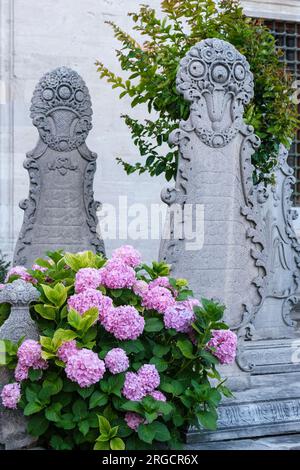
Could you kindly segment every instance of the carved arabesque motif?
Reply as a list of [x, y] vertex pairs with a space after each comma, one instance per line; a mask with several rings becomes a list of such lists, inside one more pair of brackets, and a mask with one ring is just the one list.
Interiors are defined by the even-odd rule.
[[[42, 191], [45, 191], [46, 177], [40, 172], [47, 173], [47, 189], [51, 190], [50, 181], [56, 182], [56, 176], [66, 178], [70, 182], [74, 174], [74, 190], [83, 191], [83, 210], [85, 211], [86, 225], [90, 234], [90, 240], [85, 240], [85, 245], [93, 247], [95, 251], [104, 253], [104, 244], [97, 232], [97, 221], [96, 210], [99, 203], [94, 200], [93, 180], [96, 169], [97, 154], [89, 150], [85, 142], [87, 135], [92, 126], [92, 113], [91, 102], [88, 90], [82, 78], [74, 71], [66, 67], [60, 67], [43, 76], [37, 85], [32, 99], [31, 112], [33, 123], [38, 129], [40, 138], [34, 150], [27, 153], [24, 167], [28, 170], [30, 181], [29, 197], [21, 202], [20, 206], [24, 211], [24, 220], [16, 246], [14, 257], [14, 264], [28, 266], [32, 261], [29, 255], [31, 248], [36, 242], [36, 228], [39, 223], [38, 215], [41, 202]], [[60, 248], [64, 248], [64, 237], [62, 233], [60, 244]], [[88, 163], [82, 165], [78, 156]], [[78, 186], [78, 179], [83, 178], [83, 183]], [[61, 189], [64, 187], [63, 181], [59, 180]], [[48, 160], [47, 164], [40, 163], [44, 159]], [[74, 234], [74, 245], [78, 239]], [[53, 194], [56, 186], [53, 184]], [[79, 239], [77, 244], [81, 244]]]
[[[218, 39], [207, 39], [195, 45], [181, 61], [176, 83], [178, 92], [183, 95], [185, 99], [191, 102], [190, 115], [187, 121], [181, 121], [179, 128], [172, 132], [169, 139], [171, 143], [178, 146], [179, 150], [178, 169], [175, 188], [165, 188], [162, 192], [161, 197], [164, 202], [169, 205], [170, 221], [172, 225], [172, 206], [178, 204], [183, 208], [188, 199], [189, 178], [193, 171], [191, 156], [195, 150], [192, 143], [192, 135], [196, 134], [202, 143], [216, 150], [228, 146], [238, 135], [242, 136], [239, 152], [239, 178], [242, 196], [241, 207], [241, 214], [245, 217], [247, 229], [245, 236], [251, 240], [252, 248], [251, 253], [256, 269], [257, 275], [252, 281], [261, 300], [255, 304], [245, 304], [241, 321], [230, 327], [236, 330], [246, 339], [251, 339], [254, 329], [252, 322], [263, 301], [265, 291], [266, 255], [264, 248], [264, 237], [260, 223], [260, 218], [253, 186], [251, 157], [260, 145], [260, 140], [254, 133], [254, 129], [244, 123], [243, 118], [244, 106], [253, 98], [253, 77], [246, 59], [230, 44]], [[179, 263], [184, 250], [185, 239], [173, 240], [171, 231], [171, 240], [161, 240], [159, 258], [171, 263], [173, 268]]]
[[[237, 134], [243, 125], [243, 116], [244, 106], [253, 98], [253, 77], [246, 59], [230, 44], [220, 39], [207, 39], [195, 45], [181, 61], [176, 83], [177, 89], [186, 99], [192, 103], [190, 109], [190, 117], [186, 123], [181, 123], [182, 129], [189, 131], [194, 129], [200, 140], [210, 147], [219, 148], [226, 146]], [[231, 124], [223, 126], [222, 121], [225, 113], [230, 115]], [[210, 126], [204, 125], [203, 120], [207, 115]]]
[[[84, 143], [89, 132], [92, 127], [91, 117], [92, 113], [91, 102], [89, 93], [84, 81], [75, 71], [65, 67], [59, 67], [43, 76], [36, 87], [33, 96], [30, 110], [33, 123], [37, 128], [41, 137], [42, 141], [52, 149], [59, 151], [69, 151], [77, 148]], [[58, 127], [63, 127], [65, 131], [71, 131], [61, 134], [57, 133]], [[72, 115], [67, 112], [72, 110]], [[59, 116], [56, 112], [60, 110]], [[73, 119], [75, 114], [76, 120]]]
[[[300, 302], [299, 280], [300, 276], [300, 246], [293, 225], [293, 221], [298, 215], [292, 207], [292, 202], [291, 198], [295, 181], [293, 169], [289, 166], [287, 161], [288, 155], [287, 149], [281, 144], [279, 151], [278, 164], [275, 170], [276, 182], [276, 186], [272, 187], [264, 188], [264, 198], [261, 197], [262, 185], [257, 188], [256, 193], [259, 206], [260, 204], [261, 223], [265, 239], [266, 251], [267, 255], [266, 266], [267, 273], [265, 291], [265, 298], [272, 297], [276, 299], [282, 299], [282, 318], [286, 326], [295, 327], [298, 323], [291, 319], [291, 312], [294, 306]], [[275, 265], [276, 261], [278, 263], [282, 272], [279, 272]]]

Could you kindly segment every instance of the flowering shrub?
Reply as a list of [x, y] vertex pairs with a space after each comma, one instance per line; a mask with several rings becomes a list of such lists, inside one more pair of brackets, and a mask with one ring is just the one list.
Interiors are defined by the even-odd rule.
[[230, 395], [215, 367], [220, 363], [230, 363], [235, 359], [236, 337], [222, 321], [224, 307], [206, 299], [195, 300], [186, 280], [169, 278], [169, 268], [166, 264], [153, 262], [152, 266], [141, 264], [140, 253], [126, 245], [115, 251], [110, 261], [90, 252], [74, 254], [58, 252], [48, 253], [48, 259], [38, 259], [31, 270], [15, 267], [8, 273], [6, 283], [20, 277], [34, 284], [41, 294], [39, 301], [31, 306], [31, 314], [38, 324], [41, 335], [39, 341], [26, 339], [17, 344], [6, 341], [6, 365], [14, 371], [15, 381], [3, 388], [1, 399], [5, 408], [21, 408], [28, 419], [28, 432], [39, 438], [44, 447], [58, 449], [146, 449], [162, 443], [178, 449], [189, 424], [214, 430], [216, 426], [218, 405], [223, 395]]

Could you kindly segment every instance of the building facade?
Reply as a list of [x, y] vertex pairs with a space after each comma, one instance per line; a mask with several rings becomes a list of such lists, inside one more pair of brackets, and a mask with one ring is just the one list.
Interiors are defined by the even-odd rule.
[[[159, 242], [159, 234], [157, 230], [150, 236], [151, 205], [160, 204], [160, 191], [164, 184], [164, 177], [151, 178], [146, 175], [136, 175], [126, 176], [121, 166], [116, 163], [115, 157], [122, 156], [125, 160], [135, 162], [138, 158], [138, 152], [131, 140], [129, 132], [119, 115], [130, 112], [130, 102], [126, 98], [119, 100], [117, 91], [110, 88], [105, 81], [99, 79], [94, 62], [99, 59], [115, 72], [119, 72], [119, 66], [113, 50], [118, 47], [118, 42], [114, 39], [111, 28], [104, 21], [113, 20], [127, 31], [131, 31], [132, 23], [126, 12], [137, 10], [141, 0], [44, 0], [40, 2], [33, 0], [1, 0], [0, 5], [0, 176], [0, 249], [11, 256], [22, 223], [23, 213], [17, 204], [28, 195], [28, 176], [22, 165], [26, 153], [36, 145], [37, 133], [31, 122], [29, 115], [30, 102], [35, 85], [44, 73], [61, 65], [66, 65], [78, 71], [88, 85], [91, 94], [94, 113], [93, 118], [93, 128], [88, 138], [88, 146], [98, 153], [98, 164], [95, 182], [95, 199], [115, 207], [118, 215], [127, 216], [128, 221], [138, 215], [141, 205], [148, 210], [149, 227], [141, 227], [140, 237], [133, 241], [123, 229], [118, 227], [115, 240], [105, 240], [108, 255], [114, 247], [127, 242], [134, 243], [143, 253], [146, 260], [157, 257]], [[286, 57], [292, 57], [290, 67], [297, 75], [300, 59], [300, 2], [296, 0], [244, 0], [243, 5], [248, 16], [268, 18], [271, 28], [285, 41]], [[291, 158], [300, 182], [300, 134], [291, 152]], [[295, 203], [300, 204], [300, 183], [296, 186]], [[140, 118], [145, 112], [141, 108], [132, 114]], [[151, 6], [158, 8], [161, 0], [151, 0]]]

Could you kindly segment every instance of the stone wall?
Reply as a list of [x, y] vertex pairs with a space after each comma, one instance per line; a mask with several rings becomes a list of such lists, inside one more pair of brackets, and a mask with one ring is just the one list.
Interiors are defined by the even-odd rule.
[[[1, 0], [0, 5], [0, 198], [0, 248], [11, 254], [22, 223], [22, 211], [18, 206], [19, 201], [27, 196], [29, 183], [27, 174], [22, 167], [26, 152], [35, 146], [38, 132], [32, 127], [29, 115], [30, 101], [35, 84], [44, 73], [61, 65], [65, 65], [77, 70], [86, 82], [90, 90], [94, 112], [93, 120], [94, 127], [88, 138], [87, 144], [99, 154], [98, 167], [95, 180], [95, 199], [112, 204], [117, 205], [119, 195], [127, 195], [129, 204], [139, 202], [150, 206], [151, 202], [160, 203], [160, 190], [164, 183], [164, 177], [151, 178], [146, 175], [133, 175], [127, 178], [121, 167], [116, 164], [114, 157], [121, 156], [130, 161], [136, 161], [139, 153], [131, 141], [129, 131], [119, 116], [130, 111], [130, 103], [126, 98], [118, 101], [118, 92], [104, 82], [99, 80], [94, 63], [96, 59], [101, 59], [117, 73], [119, 70], [118, 63], [112, 50], [119, 45], [108, 26], [104, 24], [104, 20], [113, 20], [129, 32], [131, 27], [131, 21], [126, 12], [137, 10], [141, 0], [44, 0], [40, 2], [33, 0]], [[300, 16], [299, 0], [242, 0], [248, 14], [256, 16], [259, 11], [264, 16], [298, 20]], [[147, 260], [157, 257], [159, 243], [158, 236], [156, 240], [137, 240], [136, 244], [142, 251]], [[127, 240], [108, 240], [106, 244], [108, 255], [113, 248]], [[161, 0], [151, 0], [151, 6], [158, 8]], [[134, 111], [134, 115], [143, 116], [144, 110]]]
[[[131, 140], [129, 131], [121, 119], [120, 114], [130, 112], [130, 103], [126, 98], [118, 100], [118, 91], [112, 90], [106, 82], [99, 79], [94, 63], [97, 59], [101, 60], [115, 72], [119, 72], [119, 67], [113, 51], [118, 45], [109, 26], [103, 23], [107, 20], [115, 21], [125, 30], [130, 31], [132, 23], [126, 12], [138, 10], [139, 0], [44, 0], [40, 2], [33, 0], [1, 0], [0, 9], [1, 34], [0, 67], [0, 184], [1, 205], [0, 210], [0, 247], [11, 254], [22, 223], [23, 211], [18, 207], [19, 201], [27, 196], [29, 183], [27, 173], [22, 166], [27, 151], [34, 148], [38, 137], [36, 129], [32, 126], [29, 114], [30, 102], [34, 88], [39, 79], [45, 72], [62, 65], [69, 66], [78, 72], [86, 82], [91, 94], [93, 109], [93, 126], [86, 144], [98, 154], [97, 170], [95, 180], [95, 199], [100, 201], [118, 206], [118, 196], [128, 196], [128, 204], [143, 203], [149, 208], [152, 203], [160, 203], [160, 191], [165, 178], [151, 178], [146, 175], [134, 175], [127, 177], [121, 166], [116, 164], [115, 157], [122, 156], [126, 160], [134, 162], [138, 159], [138, 152]], [[135, 242], [147, 260], [157, 257], [159, 239], [154, 240], [139, 240]], [[123, 239], [106, 241], [108, 256], [114, 247], [127, 241]], [[135, 116], [145, 116], [145, 109], [133, 112]], [[152, 0], [151, 5], [156, 8], [160, 5], [160, 0]]]

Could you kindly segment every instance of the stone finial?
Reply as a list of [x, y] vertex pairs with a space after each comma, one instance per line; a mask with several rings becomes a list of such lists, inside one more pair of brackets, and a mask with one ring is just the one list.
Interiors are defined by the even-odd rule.
[[[191, 107], [191, 123], [201, 141], [210, 147], [221, 148], [228, 144], [237, 134], [241, 127], [244, 109], [244, 105], [248, 104], [253, 97], [253, 76], [249, 69], [249, 65], [244, 56], [237, 51], [231, 44], [219, 39], [207, 39], [196, 44], [181, 61], [176, 83], [178, 92], [183, 95], [185, 99], [193, 103]], [[176, 135], [176, 130], [173, 134], [173, 140]]]
[[64, 152], [76, 149], [85, 142], [87, 136], [92, 126], [92, 110], [89, 92], [83, 80], [77, 72], [66, 67], [60, 67], [45, 74], [40, 80], [36, 87], [33, 95], [30, 115], [39, 132], [42, 141], [52, 149], [60, 152]]
[[38, 300], [40, 293], [32, 284], [25, 281], [21, 279], [17, 279], [11, 283], [5, 285], [0, 291], [0, 303], [9, 303], [13, 305], [28, 305], [32, 302]]

